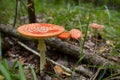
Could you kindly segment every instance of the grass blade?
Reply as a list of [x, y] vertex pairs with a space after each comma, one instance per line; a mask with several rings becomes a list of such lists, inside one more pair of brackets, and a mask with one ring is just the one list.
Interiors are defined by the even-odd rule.
[[4, 76], [6, 80], [12, 80], [9, 73], [1, 63], [0, 64], [0, 71]]
[[106, 5], [104, 6], [107, 12], [109, 24], [110, 24], [110, 13], [108, 7]]
[[5, 58], [2, 62], [3, 66], [8, 70], [9, 70], [9, 67], [8, 62]]
[[2, 43], [1, 32], [0, 33], [0, 60], [2, 57]]
[[100, 74], [99, 80], [102, 80], [107, 70], [108, 69], [103, 69], [105, 70], [101, 73], [103, 74]]
[[37, 80], [37, 77], [35, 72], [33, 68], [33, 67], [30, 66], [30, 67], [34, 80]]
[[18, 62], [20, 76], [20, 80], [26, 80], [24, 72], [24, 70], [21, 63], [18, 61], [17, 64]]
[[16, 66], [17, 64], [17, 61], [14, 61], [14, 62], [12, 66], [13, 70]]
[[19, 74], [11, 73], [11, 77], [15, 80], [20, 80], [20, 78]]

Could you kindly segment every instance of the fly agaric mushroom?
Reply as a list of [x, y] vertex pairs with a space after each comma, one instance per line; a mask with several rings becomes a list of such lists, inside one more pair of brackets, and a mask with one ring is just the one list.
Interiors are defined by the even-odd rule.
[[91, 23], [88, 25], [92, 28], [97, 29], [104, 29], [104, 26], [102, 25], [100, 25], [96, 23]]
[[38, 49], [40, 50], [40, 56], [41, 54], [40, 59], [40, 74], [43, 75], [43, 71], [45, 67], [46, 61], [45, 56], [46, 46], [44, 40], [46, 38], [53, 37], [58, 35], [62, 33], [63, 31], [64, 33], [64, 28], [60, 26], [52, 24], [40, 23], [32, 23], [34, 24], [29, 24], [21, 26], [17, 29], [18, 32], [24, 36], [31, 38], [38, 39], [39, 39]]
[[61, 39], [67, 39], [71, 37], [71, 36], [69, 32], [64, 32], [59, 35], [57, 37]]
[[[100, 25], [96, 23], [90, 23], [89, 26], [90, 27], [94, 29], [94, 33], [96, 38], [100, 37], [101, 39], [101, 35], [98, 33], [98, 29], [101, 30], [105, 29], [104, 28], [104, 26], [102, 25]], [[98, 35], [99, 35], [99, 36], [98, 37]]]
[[83, 32], [81, 32], [77, 29], [72, 29], [69, 31], [71, 35], [71, 38], [76, 39], [76, 40], [82, 37], [83, 36], [82, 33]]

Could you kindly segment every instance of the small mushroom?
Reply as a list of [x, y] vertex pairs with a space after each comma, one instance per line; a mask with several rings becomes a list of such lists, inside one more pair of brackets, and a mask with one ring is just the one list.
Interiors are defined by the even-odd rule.
[[56, 25], [52, 24], [40, 23], [32, 23], [34, 24], [29, 24], [21, 26], [16, 30], [22, 35], [26, 37], [33, 38], [34, 39], [38, 39], [39, 43], [38, 44], [38, 48], [40, 51], [40, 56], [41, 54], [40, 59], [40, 74], [43, 75], [44, 71], [43, 71], [45, 67], [46, 63], [45, 55], [46, 47], [44, 40], [45, 39], [47, 38], [56, 36], [62, 33], [63, 31], [64, 33], [64, 28], [61, 26]]
[[69, 31], [71, 35], [71, 39], [72, 38], [77, 40], [83, 36], [81, 31], [77, 29], [72, 29]]
[[[104, 26], [102, 25], [100, 25], [96, 23], [90, 23], [89, 26], [90, 27], [94, 29], [94, 34], [96, 38], [100, 37], [101, 39], [101, 36], [99, 32], [97, 31], [99, 30], [103, 30], [104, 28]], [[98, 35], [99, 35], [99, 36], [98, 37]]]
[[57, 36], [58, 38], [63, 39], [67, 39], [71, 37], [70, 33], [66, 31], [67, 32], [64, 32]]
[[92, 28], [97, 29], [104, 29], [104, 26], [102, 25], [100, 25], [96, 23], [91, 23], [88, 25]]

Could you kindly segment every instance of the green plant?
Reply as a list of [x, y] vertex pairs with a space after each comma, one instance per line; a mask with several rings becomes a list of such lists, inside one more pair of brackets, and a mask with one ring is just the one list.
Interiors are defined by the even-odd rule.
[[2, 57], [2, 42], [1, 31], [0, 34], [0, 60]]
[[[0, 62], [0, 75], [3, 75], [5, 79], [6, 80], [26, 80], [25, 73], [24, 75], [24, 70], [21, 63], [19, 62], [21, 61], [15, 61], [11, 67], [8, 65], [8, 61], [5, 59], [1, 61]], [[37, 80], [37, 78], [34, 70], [33, 67], [30, 67], [31, 73], [33, 74], [34, 80]], [[18, 65], [18, 70], [16, 66]]]
[[12, 79], [9, 73], [8, 69], [7, 69], [5, 64], [0, 63], [0, 73], [6, 78], [4, 79], [11, 80], [12, 80]]
[[33, 79], [36, 80], [37, 80], [37, 77], [35, 72], [32, 66], [30, 66], [31, 72], [33, 75]]

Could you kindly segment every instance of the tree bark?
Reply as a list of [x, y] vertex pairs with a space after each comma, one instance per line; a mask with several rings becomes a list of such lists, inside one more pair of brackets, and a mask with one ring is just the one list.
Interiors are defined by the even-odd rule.
[[[84, 56], [83, 60], [87, 61], [88, 63], [88, 61], [93, 64], [99, 66], [101, 66], [105, 64], [106, 67], [114, 66], [117, 67], [117, 68], [113, 68], [115, 69], [113, 70], [118, 72], [120, 70], [117, 69], [119, 67], [120, 69], [120, 65], [117, 64], [102, 57], [96, 54], [93, 54], [93, 53], [89, 51], [84, 49], [82, 54], [80, 54], [80, 47], [70, 44], [66, 42], [61, 41], [60, 39], [54, 38], [50, 38], [46, 40], [46, 44], [50, 46], [50, 47], [57, 48], [55, 49], [59, 50], [64, 53], [75, 57], [78, 58], [79, 58], [80, 55]], [[12, 26], [8, 25], [0, 24], [0, 31], [13, 36], [23, 40], [30, 40], [30, 39], [23, 37], [17, 33], [16, 28], [15, 30]]]
[[36, 21], [35, 11], [34, 4], [34, 0], [27, 0], [28, 2], [28, 10], [29, 22], [31, 23], [35, 23]]

